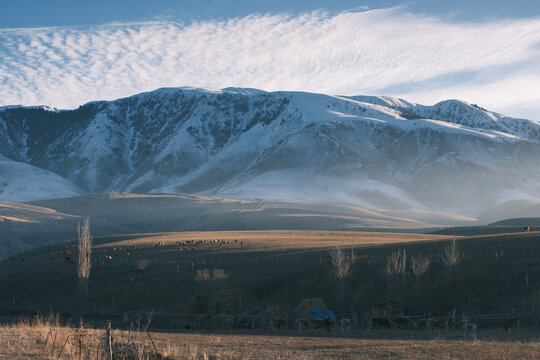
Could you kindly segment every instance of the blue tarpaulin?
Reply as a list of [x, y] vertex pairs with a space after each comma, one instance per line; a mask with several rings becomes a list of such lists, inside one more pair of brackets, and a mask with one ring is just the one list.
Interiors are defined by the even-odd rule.
[[325, 308], [320, 308], [314, 307], [309, 310], [310, 316], [311, 314], [312, 319], [321, 320], [327, 319], [331, 320], [333, 324], [335, 324], [336, 318], [333, 312]]

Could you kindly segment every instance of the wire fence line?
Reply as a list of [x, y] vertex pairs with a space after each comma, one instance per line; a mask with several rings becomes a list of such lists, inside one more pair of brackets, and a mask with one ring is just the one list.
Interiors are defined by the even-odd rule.
[[[311, 320], [309, 316], [301, 315], [295, 312], [287, 314], [251, 313], [247, 312], [233, 314], [227, 313], [176, 313], [148, 311], [141, 311], [76, 314], [59, 314], [60, 321], [67, 325], [77, 327], [82, 320], [84, 324], [97, 328], [101, 327], [106, 320], [111, 320], [114, 325], [119, 328], [127, 328], [135, 322], [141, 324], [145, 323], [155, 329], [218, 329], [241, 328], [255, 328], [268, 329], [278, 326], [282, 320], [285, 328], [294, 329], [299, 327], [302, 320]], [[423, 321], [439, 322], [444, 321], [452, 321], [456, 323], [463, 319], [474, 323], [480, 328], [496, 328], [505, 327], [509, 321], [519, 320], [519, 326], [525, 328], [535, 328], [539, 327], [540, 311], [531, 307], [531, 311], [517, 312], [510, 308], [507, 312], [483, 314], [476, 311], [462, 314], [453, 314], [439, 315], [424, 313], [426, 314], [385, 316], [389, 321], [400, 323], [400, 327], [413, 327], [413, 324]], [[341, 320], [350, 321], [350, 326], [356, 328], [366, 328], [371, 326], [365, 312], [336, 313], [335, 327], [343, 326]], [[13, 310], [9, 311], [0, 308], [0, 322], [11, 323], [41, 315], [39, 313], [25, 310]]]

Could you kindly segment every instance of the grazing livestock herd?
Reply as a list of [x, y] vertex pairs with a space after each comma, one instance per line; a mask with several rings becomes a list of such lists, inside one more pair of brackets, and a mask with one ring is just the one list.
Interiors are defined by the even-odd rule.
[[[177, 241], [177, 245], [181, 245], [177, 247], [177, 251], [187, 251], [191, 250], [194, 251], [195, 247], [205, 245], [215, 244], [221, 246], [219, 247], [224, 247], [232, 245], [239, 244], [241, 248], [245, 245], [243, 241], [238, 242], [238, 239], [235, 239], [234, 242], [223, 240], [225, 239], [213, 239], [211, 240], [200, 240], [194, 241], [196, 240]], [[156, 246], [163, 245], [165, 243], [161, 242]]]
[[[169, 245], [162, 241], [161, 241], [144, 246], [133, 245], [128, 247], [113, 247], [111, 252], [107, 249], [102, 250], [102, 255], [96, 257], [97, 261], [102, 264], [110, 264], [116, 259], [135, 255], [139, 257], [144, 257], [146, 254], [144, 250], [149, 251], [154, 248]], [[227, 247], [244, 247], [245, 245], [244, 241], [240, 241], [237, 239], [232, 240], [218, 239], [191, 240], [176, 241], [176, 250], [179, 252], [185, 252], [194, 251], [203, 247], [204, 245], [207, 248], [212, 245], [222, 248]], [[70, 250], [66, 250], [58, 253], [57, 256], [64, 256], [65, 262], [74, 265], [73, 255]], [[55, 261], [56, 257], [55, 253], [51, 253], [51, 260]], [[21, 262], [24, 262], [24, 258], [21, 258]]]

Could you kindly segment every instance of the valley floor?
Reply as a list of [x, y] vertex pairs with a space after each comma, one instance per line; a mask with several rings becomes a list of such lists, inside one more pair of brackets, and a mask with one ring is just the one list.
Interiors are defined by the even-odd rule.
[[[147, 332], [142, 327], [131, 332], [112, 329], [114, 359], [299, 359], [464, 359], [540, 359], [540, 334], [535, 330], [514, 329], [508, 334], [500, 330], [482, 330], [475, 336], [459, 332], [437, 332], [413, 330], [355, 330], [348, 334], [339, 332], [330, 334], [315, 332], [307, 333], [289, 332], [274, 334], [269, 332], [261, 333], [163, 333]], [[105, 354], [105, 331], [86, 328], [73, 328], [45, 321], [34, 321], [0, 326], [0, 358], [19, 359], [108, 359], [111, 354]]]

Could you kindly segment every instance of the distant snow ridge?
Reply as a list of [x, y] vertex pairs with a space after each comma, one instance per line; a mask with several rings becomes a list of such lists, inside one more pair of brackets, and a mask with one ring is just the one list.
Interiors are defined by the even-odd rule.
[[[138, 192], [181, 192], [242, 198], [303, 202], [345, 203], [372, 208], [450, 211], [468, 215], [475, 214], [507, 200], [522, 199], [538, 199], [540, 192], [540, 125], [538, 121], [510, 118], [461, 101], [449, 100], [428, 107], [396, 98], [361, 96], [334, 96], [297, 92], [265, 92], [260, 90], [231, 88], [220, 90], [185, 88], [166, 88], [110, 102], [92, 102], [73, 110], [60, 111], [44, 107], [2, 107], [0, 113], [0, 154], [14, 161], [34, 166], [63, 177], [65, 192], [43, 190], [47, 193], [33, 193], [32, 185], [9, 192], [14, 199], [62, 196], [83, 192], [119, 191]], [[7, 200], [6, 189], [12, 189], [13, 181], [1, 174], [0, 179], [0, 199]], [[21, 172], [21, 177], [26, 179], [28, 172]]]

